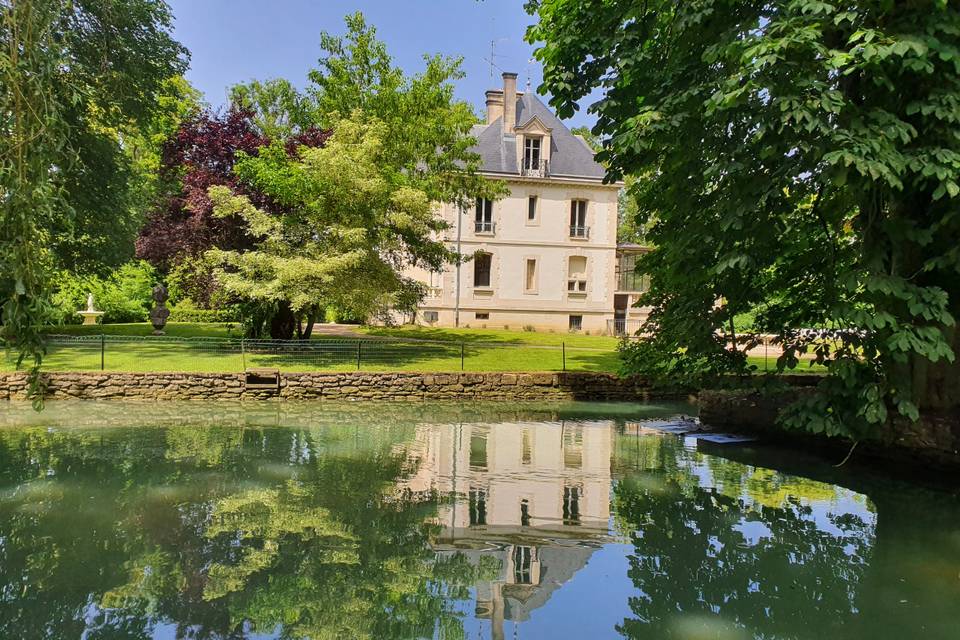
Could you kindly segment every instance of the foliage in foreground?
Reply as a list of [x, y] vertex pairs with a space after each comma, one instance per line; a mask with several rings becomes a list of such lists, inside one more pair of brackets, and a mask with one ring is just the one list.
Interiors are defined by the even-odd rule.
[[779, 333], [787, 349], [779, 369], [795, 367], [799, 353], [812, 352], [831, 372], [814, 399], [794, 409], [786, 423], [820, 432], [865, 438], [891, 418], [890, 410], [915, 420], [921, 411], [947, 410], [960, 404], [960, 368], [956, 361], [958, 339], [954, 323], [960, 305], [960, 8], [943, 0], [909, 2], [789, 0], [754, 2], [744, 0], [623, 2], [602, 6], [570, 0], [528, 3], [540, 20], [527, 34], [544, 66], [544, 84], [561, 116], [571, 115], [579, 99], [601, 85], [607, 94], [590, 108], [599, 117], [593, 132], [604, 140], [601, 155], [614, 179], [627, 174], [648, 176], [634, 187], [640, 224], [653, 221], [647, 235], [656, 249], [640, 261], [640, 269], [652, 274], [652, 288], [641, 302], [654, 308], [645, 328], [651, 336], [627, 354], [632, 369], [653, 370], [674, 362], [682, 373], [716, 374], [745, 369], [745, 360], [729, 350], [737, 314], [757, 311], [758, 329]]
[[187, 52], [170, 36], [172, 17], [165, 2], [144, 0], [119, 3], [90, 0], [1, 0], [0, 5], [0, 118], [0, 313], [4, 337], [15, 341], [18, 354], [34, 368], [39, 366], [45, 348], [38, 327], [49, 318], [49, 295], [52, 276], [62, 268], [96, 270], [125, 262], [130, 256], [130, 241], [139, 223], [137, 206], [149, 186], [139, 179], [133, 148], [150, 149], [144, 143], [167, 115], [157, 96], [174, 90], [168, 81], [186, 69]]

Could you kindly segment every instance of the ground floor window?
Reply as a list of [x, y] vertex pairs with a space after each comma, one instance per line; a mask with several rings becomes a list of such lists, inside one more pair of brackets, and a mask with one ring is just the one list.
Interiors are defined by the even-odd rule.
[[434, 323], [438, 321], [439, 315], [437, 311], [423, 311], [423, 317], [424, 321], [428, 323]]
[[491, 274], [492, 256], [488, 253], [477, 253], [474, 259], [474, 287], [489, 287], [491, 282]]
[[569, 315], [569, 330], [574, 331], [580, 331], [582, 328], [582, 315]]
[[479, 312], [475, 313], [475, 319], [478, 320], [489, 320], [490, 316], [491, 315], [487, 312]]

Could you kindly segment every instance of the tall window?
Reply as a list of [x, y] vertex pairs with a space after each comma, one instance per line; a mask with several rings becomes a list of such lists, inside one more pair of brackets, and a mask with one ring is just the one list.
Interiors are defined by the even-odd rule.
[[475, 206], [475, 232], [480, 233], [492, 233], [494, 229], [492, 213], [493, 209], [493, 202], [485, 198], [477, 198]]
[[487, 470], [487, 439], [485, 434], [473, 434], [470, 440], [469, 463], [471, 469], [476, 470]]
[[537, 263], [536, 259], [526, 259], [525, 280], [525, 293], [531, 293], [536, 291], [536, 267]]
[[527, 170], [537, 170], [541, 168], [541, 139], [533, 137], [525, 137], [524, 146], [524, 163], [523, 168]]
[[570, 256], [568, 262], [568, 293], [586, 293], [587, 287], [586, 271], [587, 259], [585, 256]]
[[487, 497], [487, 493], [484, 488], [470, 487], [468, 493], [468, 509], [470, 526], [486, 525], [487, 505], [486, 507]]
[[582, 488], [578, 486], [564, 486], [563, 505], [563, 525], [580, 525], [580, 516], [579, 503], [582, 493]]
[[531, 519], [529, 507], [529, 501], [525, 498], [521, 500], [520, 509], [520, 514], [521, 526], [530, 526], [530, 521]]
[[532, 572], [534, 562], [536, 562], [536, 548], [524, 546], [517, 546], [513, 548], [514, 583], [521, 585], [534, 583]]
[[490, 287], [491, 279], [491, 273], [492, 255], [488, 253], [477, 253], [474, 259], [474, 287]]
[[532, 221], [536, 220], [538, 197], [536, 196], [529, 196], [528, 201], [528, 209], [527, 220]]
[[587, 201], [583, 200], [572, 200], [570, 211], [570, 237], [585, 238], [589, 236], [589, 229], [586, 224]]
[[629, 253], [620, 253], [617, 260], [616, 271], [617, 290], [628, 292], [646, 292], [649, 287], [649, 277], [636, 272], [636, 264], [637, 254]]

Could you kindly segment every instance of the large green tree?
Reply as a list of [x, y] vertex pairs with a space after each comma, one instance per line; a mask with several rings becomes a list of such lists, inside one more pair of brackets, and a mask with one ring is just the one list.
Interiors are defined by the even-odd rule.
[[44, 348], [37, 327], [45, 318], [50, 276], [59, 267], [94, 269], [103, 264], [120, 264], [131, 256], [137, 217], [134, 157], [124, 148], [124, 141], [154, 119], [165, 82], [186, 70], [187, 52], [171, 37], [172, 17], [167, 4], [159, 0], [1, 0], [0, 5], [0, 306], [5, 337], [15, 338], [21, 354], [38, 367]]
[[670, 375], [745, 370], [743, 352], [730, 348], [735, 314], [759, 310], [761, 328], [781, 334], [787, 348], [780, 367], [795, 367], [799, 353], [810, 350], [830, 371], [817, 396], [790, 416], [789, 423], [862, 438], [890, 419], [889, 408], [914, 419], [920, 411], [946, 410], [960, 405], [960, 374], [954, 318], [960, 310], [960, 51], [960, 8], [946, 0], [858, 1], [785, 0], [613, 1], [544, 0], [527, 5], [540, 19], [527, 34], [544, 66], [544, 86], [561, 115], [568, 116], [591, 90], [602, 86], [605, 96], [591, 106], [612, 178], [627, 174], [646, 176], [634, 189], [641, 221], [654, 220], [648, 236], [656, 248], [639, 265], [653, 275], [652, 289], [642, 302], [654, 308], [646, 327], [651, 336], [627, 351], [630, 369]]
[[247, 234], [259, 240], [252, 250], [210, 251], [207, 255], [219, 265], [215, 278], [231, 296], [267, 310], [272, 338], [306, 337], [321, 309], [332, 306], [352, 317], [366, 318], [413, 307], [424, 291], [403, 273], [408, 266], [423, 266], [436, 270], [458, 258], [439, 240], [446, 224], [436, 213], [436, 205], [446, 202], [465, 205], [478, 195], [497, 196], [501, 188], [479, 176], [479, 157], [469, 149], [476, 141], [468, 135], [475, 118], [469, 106], [453, 97], [453, 81], [461, 77], [460, 60], [426, 56], [424, 71], [409, 76], [394, 64], [383, 43], [359, 13], [346, 17], [347, 33], [343, 36], [322, 35], [323, 55], [303, 98], [286, 85], [246, 85], [235, 92], [242, 103], [257, 107], [261, 128], [290, 132], [310, 125], [334, 132], [325, 148], [291, 147], [291, 140], [280, 140], [241, 160], [234, 167], [240, 183], [279, 205], [272, 213], [225, 189], [210, 189], [219, 218], [243, 221]]

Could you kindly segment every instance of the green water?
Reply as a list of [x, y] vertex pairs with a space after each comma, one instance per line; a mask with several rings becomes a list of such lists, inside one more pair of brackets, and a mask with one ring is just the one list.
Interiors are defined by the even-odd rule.
[[960, 508], [956, 494], [897, 483], [767, 447], [711, 444], [649, 430], [656, 421], [690, 411], [690, 407], [583, 403], [542, 406], [475, 405], [145, 404], [51, 403], [41, 415], [17, 404], [0, 408], [0, 639], [232, 638], [812, 638], [960, 638]]

